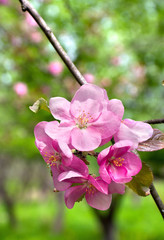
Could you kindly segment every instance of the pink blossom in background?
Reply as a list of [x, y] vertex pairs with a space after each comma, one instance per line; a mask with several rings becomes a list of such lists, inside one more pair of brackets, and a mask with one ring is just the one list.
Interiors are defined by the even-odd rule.
[[135, 65], [137, 66], [133, 66], [132, 71], [135, 76], [135, 77], [141, 79], [139, 78], [144, 78], [145, 77], [146, 69], [144, 66], [140, 65]]
[[32, 32], [30, 36], [31, 40], [36, 43], [37, 43], [41, 42], [42, 38], [42, 36], [40, 32], [34, 31], [36, 32]]
[[8, 5], [9, 4], [9, 0], [0, 0], [0, 4], [4, 5]]
[[18, 96], [23, 96], [27, 95], [28, 91], [28, 88], [26, 84], [22, 82], [16, 82], [18, 83], [14, 84], [13, 88], [15, 92]]
[[133, 143], [130, 141], [125, 141], [127, 140], [123, 141], [120, 141], [109, 147], [103, 150], [98, 156], [97, 160], [100, 167], [99, 169], [99, 173], [102, 179], [109, 184], [113, 181], [117, 183], [124, 183], [128, 182], [132, 180], [132, 176], [134, 176], [140, 171], [142, 167], [142, 163], [139, 157], [135, 154], [129, 151]]
[[88, 73], [84, 74], [84, 76], [85, 80], [89, 83], [94, 83], [95, 79], [94, 75], [90, 73]]
[[25, 19], [27, 24], [33, 27], [37, 27], [38, 25], [31, 15], [28, 13], [26, 13], [26, 19]]
[[115, 66], [119, 66], [121, 63], [121, 58], [118, 56], [116, 56], [111, 59], [111, 64]]
[[63, 70], [63, 66], [60, 62], [56, 61], [52, 62], [48, 65], [48, 70], [52, 75], [57, 76], [61, 74]]
[[70, 144], [76, 149], [80, 151], [91, 151], [97, 148], [102, 143], [102, 139], [111, 138], [118, 131], [123, 113], [122, 105], [119, 100], [113, 100], [109, 101], [105, 90], [95, 85], [91, 84], [86, 84], [81, 86], [74, 96], [71, 102], [67, 101], [65, 98], [57, 97], [51, 98], [49, 106], [51, 112], [55, 119], [59, 119], [61, 121], [59, 125], [58, 129], [54, 126], [53, 122], [49, 122], [46, 126], [45, 130], [48, 136], [49, 136], [53, 139], [65, 140], [69, 144]]
[[133, 142], [133, 144], [132, 148], [135, 149], [137, 148], [139, 143], [147, 140], [151, 137], [153, 133], [153, 129], [149, 124], [139, 121], [135, 121], [131, 119], [125, 119], [123, 120], [122, 121], [120, 127], [118, 131], [114, 136], [115, 143], [116, 142], [122, 140], [129, 140]]

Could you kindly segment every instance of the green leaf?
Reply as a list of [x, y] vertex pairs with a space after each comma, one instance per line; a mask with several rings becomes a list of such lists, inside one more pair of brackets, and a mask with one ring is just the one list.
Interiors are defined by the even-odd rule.
[[36, 113], [41, 109], [42, 109], [50, 113], [50, 110], [47, 104], [47, 101], [43, 98], [39, 98], [33, 105], [28, 108], [35, 113]]
[[131, 182], [125, 184], [130, 188], [136, 193], [141, 196], [148, 196], [150, 194], [150, 190], [149, 188], [153, 180], [153, 174], [149, 166], [144, 162], [142, 162], [142, 168], [140, 172], [135, 176], [133, 178]]

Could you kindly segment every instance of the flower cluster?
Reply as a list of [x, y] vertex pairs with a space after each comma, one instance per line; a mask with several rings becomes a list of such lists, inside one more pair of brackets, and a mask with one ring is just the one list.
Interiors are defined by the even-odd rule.
[[[57, 120], [49, 122], [41, 122], [36, 125], [34, 132], [36, 141], [36, 145], [45, 161], [51, 169], [53, 178], [54, 186], [57, 191], [65, 191], [65, 203], [67, 207], [71, 209], [77, 201], [79, 201], [84, 197], [89, 205], [100, 210], [105, 210], [109, 208], [111, 203], [113, 193], [123, 194], [125, 190], [125, 183], [130, 182], [135, 175], [141, 170], [142, 166], [141, 159], [132, 151], [137, 148], [139, 143], [148, 139], [153, 135], [153, 130], [150, 125], [142, 122], [129, 119], [123, 119], [124, 109], [122, 102], [116, 99], [109, 100], [105, 90], [95, 85], [89, 83], [80, 87], [74, 96], [71, 103], [64, 98], [58, 97], [51, 98], [49, 106], [51, 112], [53, 116]], [[95, 162], [99, 168], [99, 174], [91, 173], [88, 168], [89, 162], [87, 158], [88, 154], [94, 156]], [[99, 153], [95, 152], [97, 148], [111, 141], [112, 138], [116, 142]]]

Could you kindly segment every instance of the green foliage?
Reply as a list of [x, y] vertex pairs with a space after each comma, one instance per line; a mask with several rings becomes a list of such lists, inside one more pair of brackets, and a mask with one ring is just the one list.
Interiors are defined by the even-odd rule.
[[42, 109], [50, 113], [50, 110], [48, 106], [47, 105], [47, 101], [43, 98], [41, 98], [37, 100], [33, 105], [29, 107], [32, 112], [36, 113], [40, 110]]
[[130, 188], [136, 193], [140, 196], [144, 196], [144, 197], [149, 195], [150, 194], [150, 190], [149, 188], [151, 184], [153, 181], [153, 174], [150, 168], [146, 163], [142, 162], [142, 168], [140, 172], [135, 176], [134, 175], [133, 180], [128, 183], [125, 184]]

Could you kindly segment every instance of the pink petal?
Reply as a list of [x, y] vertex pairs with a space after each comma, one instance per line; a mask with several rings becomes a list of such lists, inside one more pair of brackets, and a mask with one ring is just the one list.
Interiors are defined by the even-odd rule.
[[71, 150], [65, 142], [60, 140], [58, 143], [59, 144], [60, 152], [62, 155], [62, 161], [65, 166], [69, 166], [70, 165], [72, 161], [73, 155]]
[[153, 130], [149, 124], [138, 121], [136, 121], [129, 119], [125, 119], [121, 125], [118, 132], [116, 133], [115, 137], [115, 141], [122, 140], [131, 140], [133, 143], [133, 148], [137, 148], [138, 147], [138, 143], [141, 142], [145, 141], [151, 137], [153, 133]]
[[118, 130], [120, 126], [121, 121], [118, 118], [118, 117], [111, 112], [109, 111], [103, 111], [99, 118], [98, 117], [97, 121], [93, 122], [92, 125], [95, 129], [96, 130], [101, 133], [101, 137], [106, 139], [107, 138], [112, 137]]
[[70, 102], [65, 99], [66, 98], [58, 97], [53, 97], [55, 98], [51, 98], [50, 101], [49, 105], [51, 112], [55, 119], [64, 120], [70, 120], [71, 118], [69, 111], [70, 111]]
[[80, 112], [84, 110], [85, 111], [90, 113], [94, 119], [97, 118], [97, 117], [102, 109], [102, 102], [104, 99], [104, 90], [97, 86], [92, 84], [86, 84], [82, 86], [81, 86], [77, 92], [76, 93], [71, 102], [71, 112], [74, 117], [78, 117]]
[[109, 147], [105, 149], [100, 152], [97, 159], [99, 165], [105, 160], [107, 160], [103, 158], [106, 158], [108, 155], [111, 147]]
[[127, 172], [126, 168], [122, 166], [123, 167], [119, 167], [111, 166], [110, 171], [110, 175], [113, 181], [117, 183], [125, 183], [131, 181], [132, 178], [128, 176], [127, 177]]
[[109, 101], [108, 102], [107, 109], [112, 112], [113, 112], [121, 121], [124, 113], [124, 107], [121, 101], [117, 99], [113, 99]]
[[133, 144], [134, 143], [128, 140], [123, 140], [118, 142], [117, 142], [112, 146], [111, 147], [112, 151], [113, 149], [113, 156], [116, 157], [116, 158], [121, 156], [129, 150]]
[[71, 183], [67, 182], [59, 182], [58, 179], [59, 174], [61, 173], [56, 167], [52, 166], [51, 168], [53, 176], [54, 187], [59, 191], [64, 191], [70, 187], [71, 185]]
[[97, 190], [105, 194], [108, 194], [108, 184], [105, 182], [99, 177], [97, 177], [95, 178], [89, 175], [88, 180]]
[[125, 159], [124, 167], [125, 166], [127, 170], [127, 176], [131, 176], [129, 177], [136, 175], [140, 171], [142, 167], [142, 163], [140, 159], [136, 154], [129, 152], [128, 152], [122, 156], [124, 157], [122, 158], [126, 158]]
[[67, 171], [62, 173], [61, 173], [58, 178], [59, 183], [60, 182], [66, 180], [68, 180], [72, 178], [80, 178], [78, 177], [82, 178], [84, 176], [78, 172], [71, 171]]
[[82, 102], [75, 100], [74, 99], [73, 104], [71, 101], [71, 113], [73, 117], [77, 119], [79, 117], [84, 115], [85, 114], [88, 119], [88, 122], [91, 122], [97, 119], [100, 115], [103, 108], [101, 103], [100, 102], [100, 101], [92, 99], [88, 98], [90, 99], [86, 99], [83, 103], [83, 100]]
[[71, 133], [71, 143], [74, 148], [80, 151], [91, 151], [97, 148], [99, 145], [101, 141], [101, 137], [100, 133], [94, 130], [94, 128], [90, 127], [88, 127], [85, 129], [74, 128]]
[[109, 184], [111, 183], [111, 175], [110, 177], [109, 173], [106, 168], [105, 163], [103, 164], [101, 164], [99, 169], [99, 173], [102, 179]]
[[65, 201], [65, 205], [66, 203], [67, 208], [72, 209], [75, 203], [85, 192], [86, 191], [86, 187], [85, 187], [82, 185], [78, 186], [71, 187], [65, 191], [65, 196], [64, 194]]
[[97, 190], [94, 194], [90, 194], [87, 192], [86, 191], [86, 195], [85, 195], [87, 203], [92, 207], [100, 210], [106, 210], [110, 207], [112, 199], [112, 195], [111, 194], [109, 195], [104, 194], [98, 191]]
[[125, 192], [125, 185], [123, 184], [116, 183], [112, 181], [109, 185], [109, 194], [117, 193], [122, 194], [126, 193]]
[[70, 135], [72, 130], [74, 126], [69, 123], [68, 123], [64, 125], [64, 123], [61, 123], [57, 128], [55, 124], [53, 124], [57, 121], [51, 121], [53, 122], [48, 122], [45, 128], [45, 131], [48, 136], [55, 140], [56, 138], [59, 142], [61, 140], [67, 143], [68, 145], [70, 141]]
[[[45, 132], [45, 128], [48, 122], [44, 121], [41, 121], [43, 122], [39, 122], [35, 127], [34, 130], [34, 134], [37, 141], [46, 142], [48, 142], [50, 139]], [[56, 121], [53, 122], [54, 126], [56, 126], [56, 127], [60, 124]]]
[[89, 173], [88, 167], [87, 166], [82, 160], [77, 157], [73, 155], [73, 159], [70, 166], [70, 169], [72, 169], [77, 172], [81, 173], [83, 176], [87, 177]]

